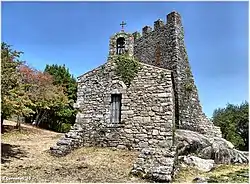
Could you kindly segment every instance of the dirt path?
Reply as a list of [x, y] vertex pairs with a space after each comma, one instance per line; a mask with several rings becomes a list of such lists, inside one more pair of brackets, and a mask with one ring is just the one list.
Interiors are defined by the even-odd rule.
[[42, 153], [50, 148], [50, 146], [54, 145], [56, 142], [63, 134], [50, 131], [37, 128], [30, 125], [23, 124], [21, 125], [21, 129], [20, 133], [18, 130], [13, 130], [14, 125], [15, 127], [15, 122], [8, 121], [4, 121], [4, 126], [11, 130], [7, 130], [7, 132], [2, 135], [2, 153], [3, 155], [1, 163], [6, 163], [6, 165], [14, 163], [19, 163], [20, 161], [20, 165], [23, 161], [27, 162], [27, 161], [35, 159], [39, 157]]
[[132, 167], [132, 164], [136, 158], [138, 153], [129, 151], [116, 151], [106, 148], [84, 148], [73, 151], [72, 153], [64, 157], [59, 158], [51, 156], [48, 152], [49, 148], [54, 145], [63, 134], [41, 129], [28, 125], [22, 124], [22, 128], [20, 132], [13, 129], [15, 122], [5, 121], [4, 124], [6, 126], [7, 132], [1, 136], [2, 140], [1, 146], [2, 150], [1, 166], [2, 178], [1, 176], [2, 182], [62, 182], [145, 182], [130, 176], [129, 173]]

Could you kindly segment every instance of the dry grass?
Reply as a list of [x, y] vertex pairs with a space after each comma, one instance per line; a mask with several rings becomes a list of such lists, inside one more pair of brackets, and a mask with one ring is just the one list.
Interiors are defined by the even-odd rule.
[[[136, 152], [117, 150], [119, 151], [114, 151], [108, 148], [82, 148], [74, 151], [70, 154], [64, 157], [59, 158], [51, 156], [48, 152], [50, 146], [54, 145], [62, 135], [62, 134], [40, 129], [27, 125], [22, 125], [22, 129], [21, 132], [14, 130], [8, 131], [2, 135], [2, 157], [1, 161], [2, 171], [2, 182], [60, 182], [58, 183], [67, 182], [136, 182], [146, 182], [144, 181], [129, 175], [133, 163], [137, 157], [138, 153]], [[13, 126], [15, 123], [7, 121], [4, 125]]]
[[[72, 182], [76, 183], [83, 182], [85, 183], [90, 182], [111, 182], [120, 183], [124, 182], [128, 183], [131, 182], [135, 183], [146, 182], [146, 181], [129, 175], [132, 165], [137, 157], [138, 153], [130, 151], [124, 151], [120, 150], [114, 151], [109, 148], [95, 148], [93, 147], [77, 149], [68, 155], [64, 157], [59, 158], [51, 156], [48, 152], [49, 148], [56, 143], [63, 134], [58, 133], [33, 127], [29, 125], [22, 125], [22, 128], [20, 132], [14, 129], [15, 122], [7, 121], [3, 124], [6, 124], [7, 132], [2, 135], [2, 153], [1, 162], [2, 182], [29, 182], [33, 183], [38, 182], [50, 182], [67, 183]], [[203, 172], [190, 168], [182, 168], [180, 172], [173, 182], [190, 183], [196, 177], [211, 177], [216, 178], [224, 174], [234, 173], [243, 169], [247, 169], [249, 165], [222, 165], [209, 172]]]

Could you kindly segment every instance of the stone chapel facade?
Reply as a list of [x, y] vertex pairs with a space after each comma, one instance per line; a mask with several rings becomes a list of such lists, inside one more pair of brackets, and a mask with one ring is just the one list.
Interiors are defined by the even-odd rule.
[[[212, 137], [214, 136], [221, 137], [220, 129], [207, 119], [200, 104], [197, 90], [190, 67], [184, 42], [184, 32], [180, 15], [176, 12], [171, 12], [167, 17], [166, 24], [161, 20], [154, 21], [154, 29], [146, 25], [142, 30], [142, 36], [137, 32], [132, 34], [121, 31], [110, 38], [109, 49], [109, 56], [107, 62], [100, 66], [78, 77], [78, 84], [77, 101], [75, 106], [78, 110], [75, 124], [68, 133], [58, 141], [57, 145], [51, 148], [52, 153], [59, 155], [65, 155], [75, 148], [83, 146], [97, 146], [112, 147], [124, 149], [133, 149], [140, 150], [144, 148], [168, 148], [170, 149], [175, 147], [175, 128], [194, 131]], [[136, 76], [129, 87], [114, 73], [115, 63], [112, 59], [113, 56], [124, 53], [135, 58], [140, 62], [140, 69]]]

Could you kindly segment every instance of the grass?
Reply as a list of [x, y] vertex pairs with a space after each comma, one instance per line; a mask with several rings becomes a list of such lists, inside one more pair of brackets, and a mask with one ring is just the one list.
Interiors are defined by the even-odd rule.
[[[121, 150], [117, 150], [115, 151], [109, 148], [86, 147], [75, 150], [66, 156], [60, 158], [51, 156], [48, 152], [49, 148], [54, 145], [63, 134], [37, 128], [27, 125], [22, 125], [21, 132], [13, 129], [15, 122], [6, 121], [4, 123], [7, 128], [5, 133], [2, 136], [2, 141], [1, 145], [2, 149], [1, 166], [1, 175], [3, 183], [9, 182], [7, 183], [27, 182], [31, 183], [40, 182], [46, 182], [69, 183], [73, 182], [77, 183], [82, 182], [86, 183], [89, 182], [104, 182], [108, 183], [112, 182], [119, 183], [135, 183], [148, 182], [145, 180], [134, 177], [129, 174], [138, 155], [138, 152]], [[192, 168], [182, 168], [173, 182], [178, 183], [191, 183], [195, 177], [209, 177], [211, 182], [243, 182], [248, 183], [248, 165], [221, 165], [209, 172], [202, 172]]]
[[3, 150], [1, 167], [2, 169], [2, 182], [14, 183], [17, 182], [28, 182], [32, 183], [39, 182], [59, 182], [57, 183], [67, 182], [127, 182], [125, 183], [134, 182], [138, 183], [145, 181], [129, 175], [132, 168], [132, 165], [139, 154], [136, 152], [121, 150], [113, 150], [109, 148], [85, 147], [74, 151], [68, 155], [60, 158], [51, 156], [48, 151], [50, 147], [54, 145], [63, 134], [53, 132], [36, 128], [31, 126], [24, 126], [23, 124], [20, 132], [15, 130], [8, 131], [2, 135], [2, 150]]
[[249, 183], [249, 169], [242, 169], [240, 170], [226, 174], [223, 174], [219, 176], [211, 176], [208, 181], [208, 182], [215, 183], [229, 183], [227, 182], [234, 183]]
[[229, 183], [227, 182], [234, 183], [248, 183], [249, 179], [249, 165], [247, 164], [227, 165], [222, 164], [217, 166], [209, 172], [203, 172], [191, 167], [187, 168], [181, 168], [180, 171], [174, 180], [174, 183], [192, 183], [193, 179], [197, 178], [195, 177], [200, 177], [209, 178], [207, 182], [212, 183]]
[[129, 176], [129, 173], [136, 155], [137, 154], [125, 151], [113, 151], [109, 149], [105, 148], [83, 148], [75, 151], [65, 157], [57, 158], [50, 156], [48, 153], [44, 152], [40, 155], [40, 159], [31, 160], [25, 163], [14, 164], [2, 171], [2, 176], [13, 177], [13, 173], [15, 173], [15, 177], [18, 176], [26, 176], [26, 178], [30, 178], [29, 182], [96, 182], [133, 182], [133, 180], [139, 183], [139, 180], [134, 178]]

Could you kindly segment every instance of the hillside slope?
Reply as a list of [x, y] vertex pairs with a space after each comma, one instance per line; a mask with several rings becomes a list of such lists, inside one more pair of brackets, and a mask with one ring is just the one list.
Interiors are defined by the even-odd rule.
[[21, 133], [13, 129], [15, 123], [10, 121], [5, 121], [4, 124], [7, 132], [2, 135], [2, 157], [1, 161], [2, 175], [2, 182], [80, 182], [144, 182], [141, 180], [130, 176], [129, 173], [132, 167], [132, 165], [137, 156], [136, 152], [118, 150], [117, 152], [107, 148], [84, 148], [76, 150], [65, 157], [59, 158], [51, 156], [48, 152], [50, 146], [54, 145], [62, 135], [62, 134], [54, 132], [33, 127], [29, 125], [22, 125]]
[[[2, 182], [28, 182], [32, 183], [39, 182], [56, 182], [60, 183], [77, 182], [75, 183], [84, 182], [113, 182], [120, 183], [124, 182], [129, 183], [134, 182], [132, 183], [149, 182], [144, 180], [134, 177], [129, 174], [138, 155], [138, 152], [119, 150], [113, 150], [109, 148], [82, 148], [76, 150], [64, 157], [59, 158], [51, 156], [48, 152], [49, 148], [56, 143], [63, 134], [41, 129], [28, 125], [22, 124], [22, 128], [20, 132], [14, 129], [15, 123], [16, 122], [6, 121], [4, 123], [6, 131], [1, 137], [2, 138], [1, 146], [2, 150], [1, 164]], [[209, 177], [211, 181], [209, 182], [244, 182], [248, 183], [248, 165], [222, 165], [209, 172], [201, 172], [191, 168], [183, 168], [173, 182], [192, 182], [195, 177]]]

